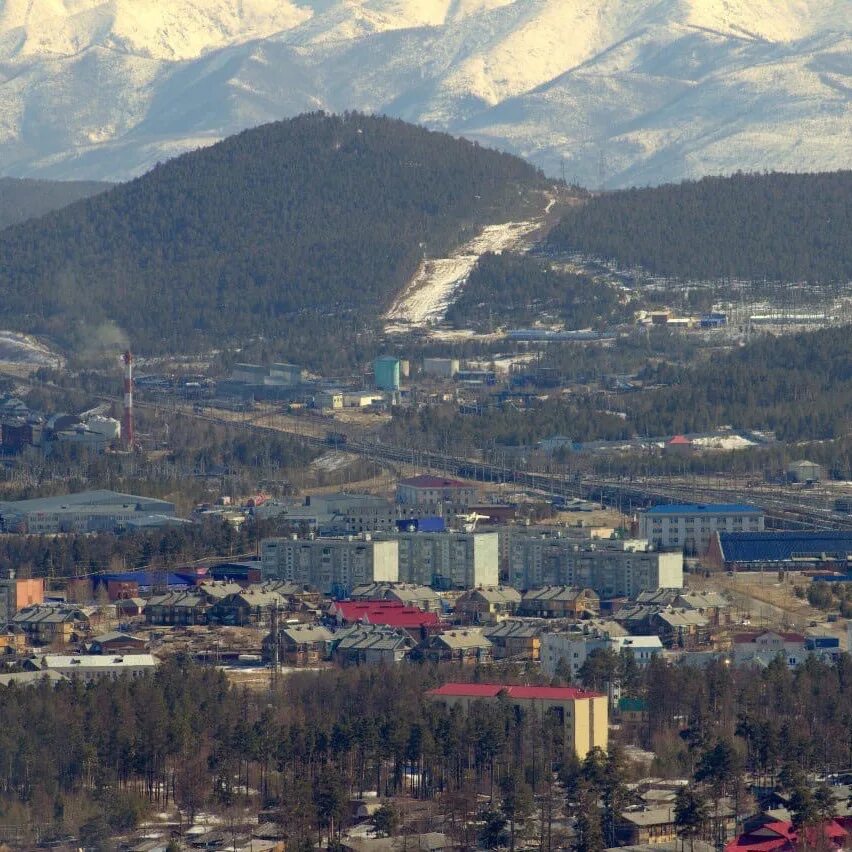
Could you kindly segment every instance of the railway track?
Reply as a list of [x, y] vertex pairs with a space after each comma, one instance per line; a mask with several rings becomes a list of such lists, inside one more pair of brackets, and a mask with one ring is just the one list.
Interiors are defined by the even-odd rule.
[[[404, 464], [439, 471], [445, 474], [487, 483], [513, 484], [519, 487], [540, 492], [549, 497], [562, 497], [596, 501], [628, 512], [666, 502], [743, 502], [743, 492], [736, 489], [708, 489], [673, 483], [666, 484], [639, 482], [623, 479], [592, 477], [570, 477], [553, 473], [539, 472], [434, 451], [387, 444], [351, 429], [347, 432], [338, 424], [334, 424], [335, 433], [346, 434], [345, 450], [379, 462]], [[747, 498], [765, 511], [768, 528], [780, 529], [852, 530], [852, 517], [780, 495], [753, 493]], [[181, 409], [182, 413], [207, 421], [265, 432], [285, 432], [317, 448], [330, 446], [322, 432], [325, 424], [296, 422], [299, 418], [265, 414], [254, 420]], [[265, 418], [270, 422], [256, 422]]]

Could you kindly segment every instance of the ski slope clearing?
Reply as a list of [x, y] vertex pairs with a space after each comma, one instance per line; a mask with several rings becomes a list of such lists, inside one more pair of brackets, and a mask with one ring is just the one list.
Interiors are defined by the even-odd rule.
[[[486, 226], [481, 234], [462, 246], [447, 258], [427, 259], [422, 263], [418, 272], [385, 316], [387, 333], [399, 333], [416, 328], [424, 328], [441, 322], [459, 290], [464, 284], [480, 256], [488, 252], [498, 253], [506, 250], [523, 251], [529, 246], [527, 238], [541, 226], [539, 219]], [[548, 212], [553, 203], [548, 202]]]

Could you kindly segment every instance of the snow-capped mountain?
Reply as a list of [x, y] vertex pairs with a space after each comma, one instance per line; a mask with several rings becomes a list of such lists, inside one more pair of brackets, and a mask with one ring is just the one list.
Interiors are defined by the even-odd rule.
[[641, 184], [741, 169], [819, 170], [852, 167], [852, 0], [0, 0], [0, 175], [113, 180], [131, 177], [178, 153], [209, 143], [246, 127], [310, 110], [382, 112], [479, 140], [527, 157], [548, 171], [591, 186]]

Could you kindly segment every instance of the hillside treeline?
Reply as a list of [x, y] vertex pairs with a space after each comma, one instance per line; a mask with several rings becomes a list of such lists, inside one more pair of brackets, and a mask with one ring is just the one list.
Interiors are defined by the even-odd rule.
[[640, 435], [664, 435], [682, 432], [699, 432], [727, 424], [737, 427], [770, 428], [783, 440], [820, 440], [841, 438], [852, 432], [852, 349], [849, 345], [849, 326], [790, 336], [766, 336], [731, 354], [691, 367], [677, 367], [665, 364], [646, 368], [640, 376], [647, 382], [666, 384], [665, 388], [631, 397], [628, 403], [630, 421]]
[[43, 215], [53, 210], [57, 210], [83, 198], [87, 198], [110, 188], [111, 184], [93, 181], [58, 181], [6, 178], [0, 178], [0, 229]]
[[0, 233], [0, 318], [8, 327], [43, 333], [79, 349], [88, 345], [102, 323], [116, 323], [140, 353], [177, 352], [267, 338], [279, 355], [313, 365], [346, 364], [363, 352], [378, 313], [415, 271], [424, 254], [438, 256], [473, 234], [478, 224], [510, 218], [524, 207], [530, 189], [544, 184], [539, 174], [520, 159], [398, 121], [355, 114], [336, 116], [315, 113], [249, 130], [211, 147], [186, 154], [104, 194]]
[[[616, 814], [630, 802], [625, 783], [631, 779], [616, 739], [607, 757], [595, 752], [582, 765], [563, 750], [562, 734], [554, 718], [518, 713], [508, 704], [475, 705], [468, 714], [423, 700], [426, 689], [463, 675], [458, 670], [415, 664], [290, 675], [275, 695], [229, 687], [223, 674], [178, 660], [165, 663], [153, 677], [0, 689], [0, 806], [7, 824], [38, 824], [42, 836], [79, 831], [93, 848], [109, 848], [92, 841], [129, 828], [150, 809], [179, 808], [186, 827], [201, 810], [272, 806], [289, 834], [288, 847], [302, 849], [319, 837], [333, 839], [349, 822], [348, 799], [373, 789], [381, 796], [404, 794], [429, 802], [446, 830], [467, 847], [513, 846], [520, 835], [534, 836], [542, 849], [565, 848], [550, 820], [562, 808], [577, 816], [578, 839], [572, 846], [587, 852], [611, 846]], [[852, 660], [845, 654], [833, 667], [810, 659], [792, 673], [780, 658], [761, 671], [711, 663], [700, 678], [693, 668], [654, 661], [642, 672], [626, 658], [598, 654], [581, 671], [591, 685], [618, 677], [627, 695], [646, 699], [650, 722], [634, 736], [658, 755], [653, 771], [665, 777], [694, 777], [693, 792], [710, 803], [722, 795], [734, 795], [743, 816], [749, 811], [744, 772], [781, 785], [804, 772], [846, 769], [852, 759]], [[504, 666], [498, 677], [504, 682], [529, 681], [530, 675]], [[384, 828], [393, 834], [394, 818], [385, 813]], [[481, 680], [495, 680], [488, 671], [476, 670]], [[533, 813], [534, 793], [541, 810], [538, 820]], [[554, 770], [565, 786], [554, 786]]]
[[516, 327], [532, 324], [546, 315], [572, 329], [610, 325], [632, 317], [622, 303], [618, 291], [609, 284], [596, 282], [588, 276], [570, 273], [544, 259], [510, 252], [498, 254], [488, 252], [479, 258], [458, 298], [449, 307], [446, 318], [454, 326], [487, 331], [495, 327], [508, 325]]
[[628, 266], [641, 266], [655, 273], [687, 279], [736, 278], [793, 282], [849, 282], [852, 278], [852, 170], [814, 174], [740, 174], [730, 177], [713, 177], [653, 188], [624, 190], [599, 196], [579, 207], [569, 209], [548, 240], [557, 249], [580, 251]]

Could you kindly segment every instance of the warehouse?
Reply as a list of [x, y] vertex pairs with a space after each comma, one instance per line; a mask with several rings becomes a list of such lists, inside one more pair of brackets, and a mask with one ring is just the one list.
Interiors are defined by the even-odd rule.
[[105, 490], [93, 490], [74, 494], [12, 502], [0, 502], [0, 525], [3, 531], [35, 534], [106, 532], [124, 529], [131, 523], [156, 518], [174, 518], [176, 505], [168, 501]]
[[852, 531], [766, 531], [761, 533], [743, 532], [719, 532], [714, 535], [706, 559], [709, 566], [722, 570], [800, 570], [812, 568], [832, 570], [842, 574], [852, 573]]

